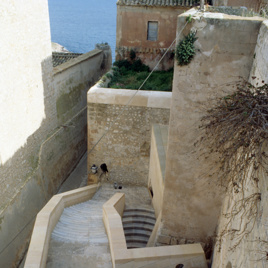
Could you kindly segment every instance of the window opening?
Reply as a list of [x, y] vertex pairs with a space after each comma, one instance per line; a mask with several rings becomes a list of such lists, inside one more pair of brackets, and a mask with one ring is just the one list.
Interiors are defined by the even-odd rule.
[[157, 41], [158, 37], [158, 22], [154, 21], [149, 21], [148, 23], [147, 36], [147, 40], [152, 41]]

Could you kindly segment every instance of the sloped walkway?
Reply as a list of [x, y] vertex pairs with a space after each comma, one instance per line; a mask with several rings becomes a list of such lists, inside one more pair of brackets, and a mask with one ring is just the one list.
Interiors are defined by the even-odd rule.
[[84, 268], [82, 267], [101, 268], [112, 267], [112, 265], [108, 240], [102, 220], [102, 205], [117, 192], [124, 192], [126, 195], [126, 207], [138, 207], [151, 208], [151, 200], [148, 191], [146, 187], [128, 186], [123, 186], [121, 190], [113, 188], [113, 183], [104, 183], [95, 195], [92, 200], [87, 201], [65, 209], [61, 217], [52, 234], [49, 249], [47, 261], [47, 268], [75, 267]]

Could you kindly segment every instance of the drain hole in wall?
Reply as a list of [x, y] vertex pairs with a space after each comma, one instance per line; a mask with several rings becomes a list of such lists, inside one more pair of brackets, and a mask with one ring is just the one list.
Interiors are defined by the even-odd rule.
[[122, 189], [122, 186], [118, 186], [118, 189]]
[[185, 266], [182, 264], [178, 264], [178, 266], [177, 264], [175, 268], [183, 268]]

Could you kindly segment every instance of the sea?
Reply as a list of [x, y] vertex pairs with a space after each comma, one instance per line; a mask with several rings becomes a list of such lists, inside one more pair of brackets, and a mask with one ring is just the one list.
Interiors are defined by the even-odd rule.
[[95, 48], [95, 44], [100, 43], [107, 43], [110, 45], [112, 52], [113, 62], [115, 57], [116, 35], [116, 0], [48, 0], [50, 22], [51, 34], [51, 41], [61, 45], [71, 52], [80, 53], [85, 53]]

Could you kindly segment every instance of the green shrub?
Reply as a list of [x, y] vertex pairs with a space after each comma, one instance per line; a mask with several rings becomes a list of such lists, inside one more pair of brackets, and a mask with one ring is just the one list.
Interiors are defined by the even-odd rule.
[[[118, 61], [113, 64], [118, 67], [113, 68], [113, 73], [114, 75], [109, 83], [108, 87], [113, 88], [138, 89], [150, 73], [149, 67], [143, 64], [139, 58], [132, 63], [127, 63], [128, 60]], [[141, 89], [143, 90], [172, 91], [173, 68], [168, 71], [154, 71], [147, 81]]]
[[194, 43], [197, 39], [196, 35], [196, 31], [191, 31], [184, 39], [180, 41], [176, 48], [176, 57], [178, 65], [186, 65], [190, 63], [196, 52], [195, 51]]
[[136, 56], [136, 53], [132, 48], [129, 55], [131, 60], [131, 61], [135, 60]]

